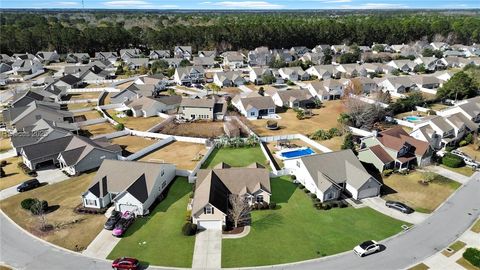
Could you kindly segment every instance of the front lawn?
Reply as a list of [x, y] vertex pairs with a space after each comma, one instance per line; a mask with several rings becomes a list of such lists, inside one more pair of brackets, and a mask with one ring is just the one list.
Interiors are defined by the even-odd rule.
[[222, 267], [244, 267], [286, 263], [322, 257], [350, 250], [359, 243], [368, 239], [381, 240], [402, 231], [401, 227], [404, 223], [384, 215], [369, 208], [356, 209], [352, 207], [344, 208], [336, 208], [326, 211], [320, 211], [315, 209], [309, 196], [299, 189], [286, 177], [271, 179], [272, 195], [271, 200], [278, 204], [277, 210], [258, 210], [252, 212], [252, 225], [250, 233], [245, 238], [222, 240]]
[[1, 137], [0, 138], [0, 153], [3, 152], [10, 151], [8, 150], [12, 149], [11, 143], [11, 139], [6, 137], [5, 138]]
[[194, 236], [184, 236], [181, 231], [182, 226], [185, 221], [186, 209], [192, 188], [185, 177], [178, 177], [174, 181], [164, 200], [157, 205], [149, 217], [137, 219], [127, 231], [126, 234], [109, 255], [107, 259], [113, 259], [123, 256], [130, 256], [138, 259], [145, 263], [152, 265], [158, 265], [170, 267], [191, 267], [195, 238]]
[[234, 167], [243, 167], [251, 164], [255, 162], [265, 165], [267, 158], [263, 154], [262, 150], [258, 147], [244, 147], [242, 148], [222, 148], [213, 150], [213, 151], [207, 159], [202, 166], [202, 168], [211, 168], [221, 162], [224, 162]]
[[[56, 184], [48, 185], [16, 195], [0, 201], [0, 208], [16, 223], [36, 236], [54, 244], [71, 250], [78, 251], [84, 250], [103, 228], [103, 225], [107, 218], [103, 215], [83, 214], [77, 214], [72, 210], [82, 202], [81, 195], [88, 187], [95, 173], [83, 174]], [[46, 233], [39, 231], [39, 218], [33, 215], [28, 211], [21, 208], [20, 203], [27, 198], [35, 198], [48, 201], [50, 213], [46, 214], [47, 224], [53, 225], [54, 230]]]
[[454, 168], [446, 166], [442, 164], [440, 166], [446, 169], [469, 177], [473, 175], [475, 172], [471, 167], [467, 166], [460, 167], [458, 168]]
[[457, 189], [462, 185], [457, 182], [439, 175], [436, 175], [436, 179], [427, 185], [423, 185], [418, 182], [422, 179], [422, 174], [419, 172], [412, 172], [407, 175], [393, 174], [383, 179], [384, 185], [383, 189], [386, 194], [383, 198], [386, 200], [402, 201], [417, 211], [427, 213], [431, 213]]
[[26, 180], [33, 178], [27, 175], [17, 166], [18, 162], [20, 162], [23, 160], [19, 157], [13, 157], [5, 159], [7, 163], [7, 164], [3, 169], [5, 173], [5, 177], [0, 178], [0, 190], [2, 190], [10, 187], [15, 186]]

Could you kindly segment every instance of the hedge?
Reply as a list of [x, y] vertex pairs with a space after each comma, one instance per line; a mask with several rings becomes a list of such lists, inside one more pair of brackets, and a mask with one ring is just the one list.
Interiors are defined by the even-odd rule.
[[480, 250], [473, 248], [469, 247], [471, 248], [467, 248], [467, 249], [463, 254], [463, 258], [464, 258], [473, 265], [477, 267], [480, 267]]
[[184, 224], [182, 228], [182, 233], [186, 236], [192, 236], [196, 234], [197, 229], [197, 225], [190, 222], [188, 222]]
[[449, 153], [445, 153], [445, 154], [442, 158], [442, 164], [448, 167], [455, 168], [461, 167], [465, 165], [465, 164], [462, 158], [456, 155]]
[[36, 201], [37, 199], [32, 198], [28, 198], [21, 201], [21, 207], [26, 210], [30, 210], [32, 206]]

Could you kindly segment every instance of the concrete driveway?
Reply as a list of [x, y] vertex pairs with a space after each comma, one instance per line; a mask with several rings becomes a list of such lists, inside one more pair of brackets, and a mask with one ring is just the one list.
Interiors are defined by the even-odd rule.
[[[43, 183], [52, 184], [60, 182], [69, 179], [69, 177], [63, 173], [60, 169], [54, 167], [50, 167], [42, 170], [37, 171], [38, 176], [37, 174], [36, 180], [37, 178], [41, 184]], [[19, 193], [17, 191], [16, 189], [18, 185], [0, 191], [0, 200], [2, 200], [15, 195]]]
[[192, 266], [193, 269], [221, 269], [221, 253], [222, 231], [213, 229], [209, 229], [199, 232], [196, 236]]
[[105, 259], [111, 252], [121, 239], [112, 235], [112, 231], [107, 230], [103, 229], [84, 251], [82, 253], [87, 256], [100, 259]]
[[422, 222], [430, 216], [429, 214], [419, 213], [420, 212], [415, 212], [411, 214], [405, 214], [393, 209], [389, 208], [385, 206], [385, 200], [379, 197], [375, 197], [371, 198], [367, 198], [362, 200], [363, 203], [373, 209], [386, 215], [399, 220], [413, 224], [418, 224]]

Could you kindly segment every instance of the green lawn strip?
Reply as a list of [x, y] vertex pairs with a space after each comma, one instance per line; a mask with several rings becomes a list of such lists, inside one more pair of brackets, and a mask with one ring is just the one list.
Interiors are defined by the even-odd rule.
[[442, 251], [442, 254], [448, 257], [452, 256], [454, 254], [460, 250], [467, 245], [465, 243], [461, 241], [457, 241], [455, 242], [449, 246], [449, 249], [454, 250], [451, 253], [446, 250]]
[[383, 215], [369, 208], [355, 209], [351, 207], [345, 208], [337, 208], [327, 211], [320, 211], [315, 209], [312, 204], [312, 200], [301, 190], [289, 181], [287, 177], [271, 179], [272, 193], [272, 200], [278, 204], [279, 209], [273, 210], [260, 210], [252, 212], [252, 225], [250, 233], [245, 238], [224, 240], [222, 244], [222, 267], [240, 267], [287, 263], [326, 256], [349, 250], [361, 242], [369, 239], [382, 240], [401, 231], [402, 222]]
[[472, 231], [476, 233], [480, 233], [480, 219], [478, 219], [472, 227], [471, 230]]
[[137, 219], [132, 226], [128, 229], [126, 234], [109, 255], [108, 258], [113, 259], [123, 256], [127, 256], [134, 257], [149, 265], [158, 265], [172, 267], [191, 267], [195, 238], [194, 236], [188, 237], [183, 235], [181, 230], [185, 220], [186, 207], [189, 199], [189, 195], [192, 188], [185, 177], [177, 177], [165, 198], [153, 211], [149, 217]]
[[234, 167], [243, 167], [251, 164], [255, 162], [265, 165], [266, 158], [260, 148], [261, 147], [245, 147], [241, 148], [222, 148], [213, 150], [213, 151], [207, 159], [202, 166], [202, 168], [211, 168], [221, 162], [224, 162]]
[[408, 269], [409, 270], [426, 270], [431, 269], [428, 266], [423, 263], [422, 263], [415, 265], [415, 266]]

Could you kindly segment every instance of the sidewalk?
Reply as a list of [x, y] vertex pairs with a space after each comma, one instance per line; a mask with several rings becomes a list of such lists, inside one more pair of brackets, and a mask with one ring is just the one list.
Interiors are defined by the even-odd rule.
[[379, 197], [374, 197], [368, 198], [362, 200], [364, 204], [379, 212], [396, 219], [413, 224], [418, 224], [422, 222], [431, 215], [427, 214], [416, 212], [409, 214], [405, 214], [393, 209], [389, 208], [385, 206], [385, 200]]
[[468, 247], [473, 247], [480, 248], [480, 234], [472, 232], [471, 230], [467, 230], [465, 233], [460, 236], [458, 240], [463, 242], [467, 244], [465, 247], [456, 252], [452, 256], [448, 257], [442, 254], [443, 250], [432, 256], [424, 261], [424, 264], [432, 269], [437, 270], [465, 270], [462, 266], [456, 263], [456, 261], [463, 257], [461, 256]]
[[464, 184], [471, 178], [455, 172], [454, 172], [439, 166], [426, 166], [428, 167], [424, 167], [424, 169], [438, 174], [451, 179], [460, 183]]
[[210, 229], [199, 232], [196, 236], [193, 258], [192, 267], [194, 269], [221, 269], [221, 254], [222, 232], [221, 230], [216, 230]]

